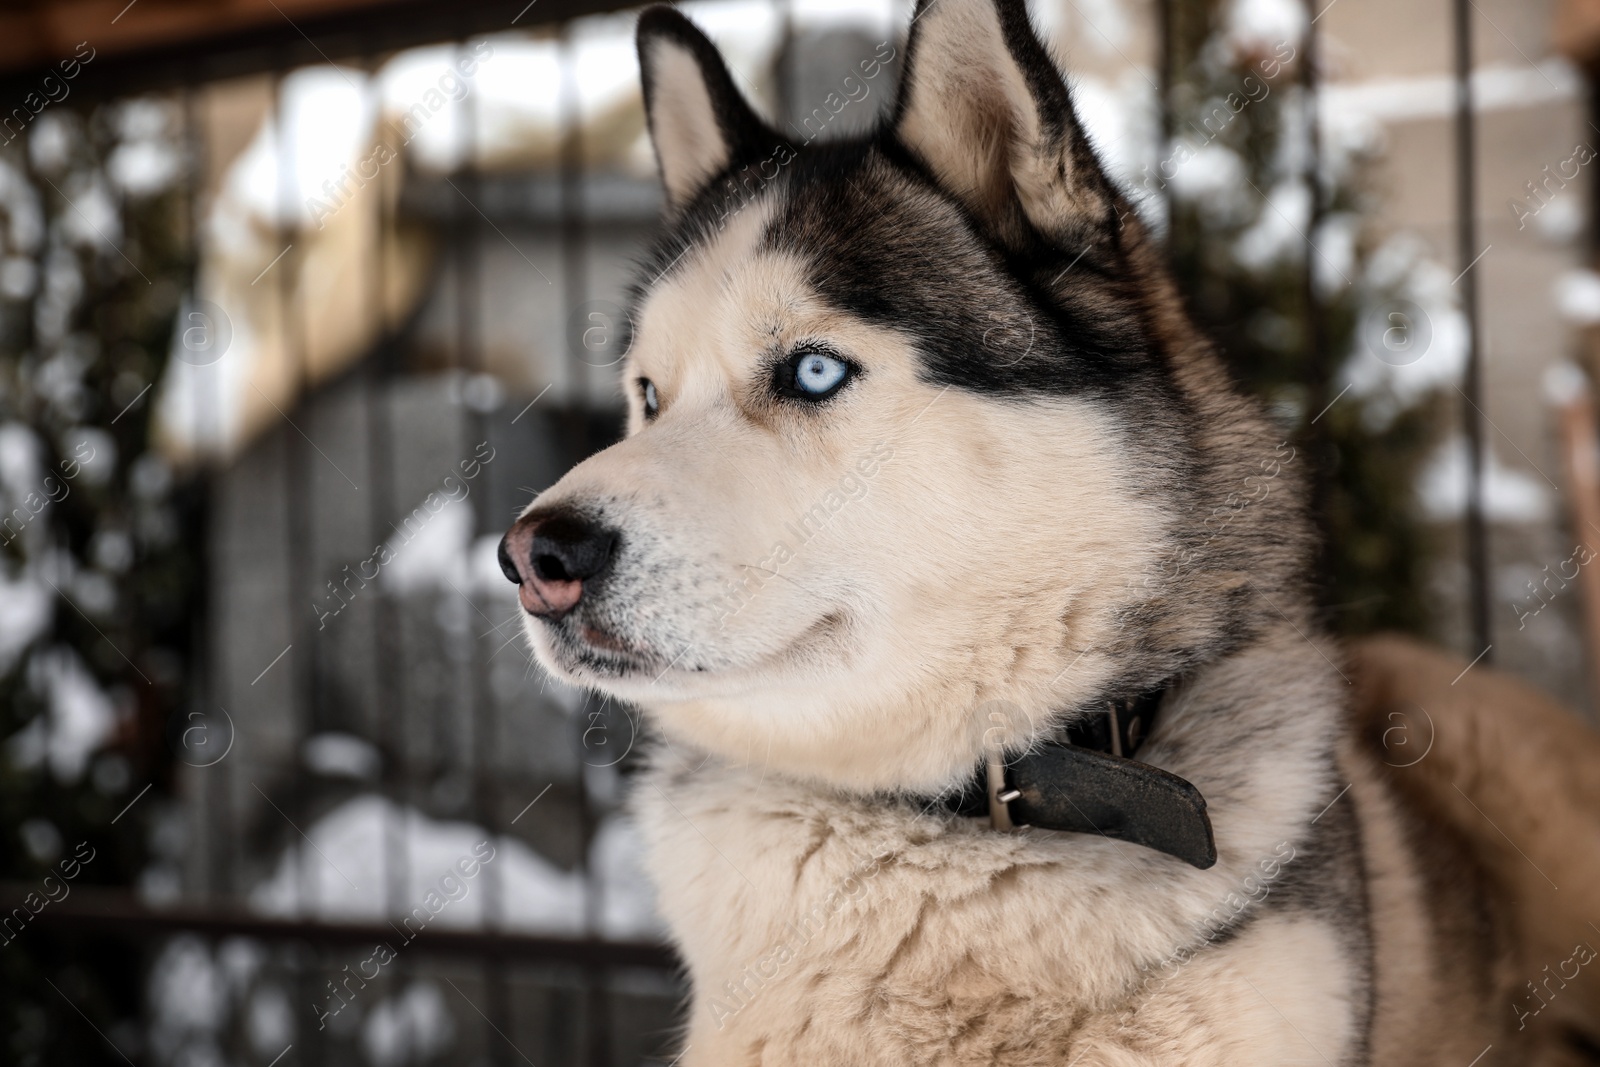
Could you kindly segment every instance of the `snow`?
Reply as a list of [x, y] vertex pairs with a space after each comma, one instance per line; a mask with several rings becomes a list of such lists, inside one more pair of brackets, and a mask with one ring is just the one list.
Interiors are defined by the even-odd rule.
[[124, 194], [134, 197], [150, 196], [167, 188], [179, 176], [183, 161], [170, 136], [177, 123], [174, 107], [146, 97], [122, 104], [117, 117], [118, 131], [122, 140], [107, 160], [107, 170], [113, 181]]
[[118, 717], [110, 699], [99, 687], [75, 651], [65, 646], [57, 646], [35, 652], [28, 662], [28, 681], [33, 691], [47, 702], [47, 709], [6, 742], [14, 765], [29, 769], [46, 765], [58, 780], [69, 783], [80, 778], [91, 755], [112, 736]]
[[48, 632], [54, 618], [55, 593], [44, 583], [25, 574], [12, 581], [0, 573], [0, 675], [9, 674], [20, 656], [33, 642]]
[[115, 473], [118, 452], [115, 438], [109, 431], [98, 427], [83, 425], [69, 428], [59, 437], [63, 464], [70, 460], [78, 464], [78, 476], [86, 486], [101, 486], [107, 484]]
[[124, 193], [134, 197], [150, 196], [167, 188], [179, 173], [180, 162], [175, 152], [166, 144], [153, 141], [136, 141], [119, 144], [112, 152], [107, 162], [107, 169], [113, 181]]
[[[1319, 111], [1325, 125], [1343, 116], [1358, 116], [1386, 123], [1392, 123], [1444, 117], [1454, 113], [1456, 86], [1455, 78], [1444, 74], [1371, 79], [1357, 82], [1325, 82], [1319, 89]], [[1552, 57], [1532, 66], [1483, 65], [1474, 70], [1471, 80], [1474, 110], [1478, 113], [1539, 107], [1580, 98], [1584, 86], [1579, 72], [1566, 60]]]
[[617, 939], [650, 937], [661, 934], [664, 928], [657, 912], [653, 888], [643, 867], [644, 843], [634, 822], [626, 817], [612, 817], [602, 821], [592, 847], [593, 866], [601, 884], [599, 924], [603, 936]]
[[[448, 876], [465, 883], [466, 893], [444, 905], [429, 922], [442, 927], [471, 928], [490, 922], [497, 929], [582, 933], [587, 889], [580, 874], [560, 869], [514, 836], [492, 837], [493, 856], [472, 879], [460, 879], [455, 865], [492, 838], [484, 828], [468, 822], [437, 820], [414, 808], [399, 806], [378, 794], [363, 794], [343, 802], [307, 828], [306, 837], [283, 851], [272, 874], [250, 891], [249, 904], [257, 912], [279, 916], [314, 915], [325, 919], [378, 920], [389, 915], [386, 843], [396, 834], [402, 843], [393, 855], [403, 857], [401, 913], [416, 906]], [[650, 936], [660, 930], [651, 893], [636, 863], [640, 845], [631, 824], [621, 815], [610, 815], [601, 823], [591, 855], [602, 906], [599, 929], [610, 937]], [[496, 915], [486, 914], [486, 882], [495, 878], [499, 903]]]
[[1589, 393], [1588, 378], [1576, 364], [1566, 361], [1562, 361], [1547, 367], [1541, 378], [1542, 391], [1548, 403], [1554, 406], [1565, 406], [1580, 399]]
[[1581, 236], [1586, 220], [1584, 205], [1581, 194], [1560, 197], [1545, 204], [1533, 220], [1534, 231], [1543, 239], [1557, 245], [1572, 242]]
[[114, 611], [117, 601], [117, 592], [114, 584], [109, 577], [91, 569], [79, 569], [73, 577], [71, 598], [75, 606], [91, 618], [105, 618]]
[[[1352, 388], [1355, 395], [1370, 398], [1369, 413], [1380, 425], [1433, 390], [1451, 386], [1464, 374], [1467, 352], [1467, 327], [1453, 283], [1456, 272], [1432, 259], [1427, 245], [1418, 235], [1401, 233], [1386, 240], [1367, 260], [1365, 276], [1358, 280], [1365, 293], [1363, 316], [1352, 342], [1353, 347], [1339, 375]], [[1415, 353], [1394, 353], [1383, 343], [1386, 330], [1400, 328], [1403, 340], [1420, 346]]]
[[20, 422], [8, 422], [0, 425], [0, 488], [4, 488], [10, 496], [19, 499], [38, 489], [42, 476], [41, 461], [43, 450], [42, 443], [31, 428]]
[[92, 360], [92, 354], [85, 350], [90, 346], [72, 343], [82, 338], [82, 334], [69, 338], [65, 338], [53, 354], [40, 363], [33, 376], [33, 391], [58, 412], [72, 418], [79, 418], [84, 414], [87, 395], [84, 378]]
[[374, 780], [381, 769], [382, 757], [376, 746], [355, 735], [338, 732], [323, 732], [308, 737], [301, 748], [305, 765], [315, 773], [329, 777], [342, 777], [364, 780]]
[[[39, 194], [31, 182], [10, 164], [0, 159], [0, 207], [3, 207], [9, 224], [6, 236], [12, 251], [26, 255], [35, 253], [43, 242], [45, 225]], [[36, 138], [30, 138], [31, 145]]]
[[[365, 156], [387, 124], [398, 126], [408, 112], [418, 116], [397, 133], [414, 165], [439, 173], [463, 164], [463, 146], [474, 141], [481, 155], [490, 157], [541, 141], [548, 148], [558, 141], [569, 85], [582, 121], [593, 119], [638, 98], [638, 72], [633, 39], [633, 14], [581, 18], [571, 25], [570, 44], [509, 34], [464, 43], [411, 49], [395, 55], [375, 75], [339, 66], [310, 66], [286, 75], [280, 89], [280, 114], [269, 116], [224, 179], [221, 216], [242, 212], [248, 219], [309, 229], [318, 221], [308, 201], [330, 198], [329, 184]], [[718, 43], [744, 89], [762, 83], [779, 43], [781, 23], [777, 9], [761, 0], [698, 0], [683, 6]], [[245, 236], [225, 219], [211, 236], [236, 240]], [[819, 18], [839, 7], [842, 0], [811, 0]], [[848, 5], [860, 18], [877, 19], [871, 8]], [[462, 125], [470, 114], [477, 125], [470, 139]], [[464, 61], [476, 66], [471, 75], [460, 73]], [[799, 5], [796, 18], [809, 18], [805, 4]]]
[[1060, 38], [1061, 25], [1065, 20], [1067, 6], [1081, 24], [1074, 36], [1075, 40], [1083, 43], [1103, 57], [1124, 58], [1126, 49], [1133, 44], [1134, 23], [1127, 5], [1118, 0], [1075, 0], [1069, 5], [1049, 0], [1031, 0], [1029, 7], [1034, 22], [1044, 34], [1047, 41]]
[[58, 174], [70, 162], [74, 136], [70, 125], [76, 118], [60, 110], [45, 112], [33, 124], [27, 140], [29, 157], [35, 168], [47, 175]]
[[1292, 256], [1298, 257], [1303, 246], [1310, 213], [1310, 195], [1304, 183], [1297, 180], [1286, 180], [1274, 185], [1268, 193], [1268, 203], [1263, 206], [1255, 224], [1242, 233], [1235, 243], [1234, 252], [1237, 261], [1250, 270], [1263, 271]]
[[[901, 0], [790, 0], [789, 11], [798, 29], [855, 27], [888, 38], [898, 26], [908, 21], [911, 5]], [[684, 6], [694, 18], [699, 5], [692, 1]], [[1036, 11], [1046, 5], [1033, 5]]]
[[158, 502], [164, 499], [171, 490], [173, 479], [172, 469], [161, 457], [153, 453], [146, 453], [133, 462], [129, 472], [129, 485], [136, 497], [149, 502]]
[[266, 951], [259, 943], [242, 938], [230, 938], [219, 946], [216, 953], [216, 963], [231, 994], [237, 996], [246, 991], [257, 977], [266, 961]]
[[[308, 228], [314, 223], [308, 200], [326, 196], [323, 183], [339, 176], [342, 167], [356, 163], [358, 151], [372, 136], [375, 114], [365, 87], [367, 76], [359, 71], [339, 67], [313, 66], [292, 71], [282, 80], [279, 98], [281, 113], [269, 116], [224, 179], [221, 197], [246, 209], [254, 218], [271, 223]], [[286, 167], [280, 160], [281, 147], [293, 163]]]
[[38, 270], [32, 259], [21, 256], [11, 256], [0, 260], [0, 295], [8, 299], [19, 301], [28, 299], [34, 293], [38, 279]]
[[1308, 25], [1305, 5], [1298, 0], [1234, 0], [1228, 12], [1224, 35], [1238, 56], [1271, 53], [1281, 42], [1298, 45]]
[[1109, 176], [1125, 185], [1136, 185], [1143, 177], [1143, 167], [1155, 165], [1159, 135], [1159, 128], [1153, 90], [1142, 71], [1127, 68], [1118, 78], [1111, 80], [1087, 76], [1073, 79], [1072, 86], [1074, 108], [1091, 142], [1099, 153]]
[[245, 1031], [252, 1047], [263, 1061], [268, 1061], [291, 1043], [295, 1032], [293, 1011], [287, 995], [281, 987], [274, 985], [264, 985], [252, 993], [245, 1011]]
[[398, 1067], [402, 1065], [426, 1063], [450, 1048], [455, 1035], [453, 1022], [440, 989], [433, 981], [411, 981], [398, 996], [384, 998], [368, 1013], [362, 1028], [361, 1043], [369, 1061], [377, 1067]]
[[162, 140], [169, 135], [179, 120], [176, 106], [159, 98], [147, 97], [128, 101], [122, 104], [116, 119], [119, 135], [126, 141]]
[[133, 540], [125, 530], [103, 525], [95, 533], [91, 541], [89, 555], [93, 565], [107, 572], [115, 574], [125, 573], [134, 562], [135, 550]]
[[1325, 298], [1333, 297], [1341, 289], [1354, 284], [1357, 273], [1356, 253], [1361, 221], [1356, 214], [1338, 211], [1325, 216], [1316, 230], [1314, 252], [1311, 260], [1315, 284], [1318, 292]]
[[54, 241], [43, 256], [42, 290], [34, 302], [35, 329], [40, 350], [51, 350], [61, 345], [68, 335], [70, 321], [83, 295], [85, 286], [77, 256], [68, 248]]
[[386, 587], [400, 594], [408, 594], [430, 589], [448, 590], [452, 584], [461, 589], [466, 582], [468, 571], [468, 548], [475, 526], [474, 510], [466, 501], [443, 498], [447, 502], [434, 514], [421, 502], [407, 514], [420, 516], [415, 525], [408, 523], [384, 546], [394, 555], [383, 571], [383, 581]]
[[486, 372], [467, 375], [451, 375], [452, 400], [459, 394], [460, 401], [473, 411], [487, 414], [499, 409], [504, 403], [507, 395], [505, 387], [497, 377]]
[[[222, 454], [242, 436], [243, 400], [248, 390], [259, 340], [248, 316], [237, 314], [229, 316], [232, 337], [224, 357], [198, 366], [182, 344], [182, 332], [174, 329], [170, 354], [155, 403], [157, 421], [167, 434], [184, 442], [189, 449], [208, 454]], [[188, 322], [198, 308], [196, 294], [189, 293], [181, 305], [179, 322]], [[213, 234], [209, 242], [215, 246], [227, 243]], [[272, 257], [269, 251], [261, 264]], [[213, 215], [213, 232], [218, 228]]]
[[[442, 107], [421, 122], [410, 122], [409, 158], [425, 170], [437, 173], [452, 171], [465, 163], [465, 149], [471, 144], [489, 158], [524, 147], [550, 146], [558, 136], [566, 107], [573, 106], [581, 119], [594, 119], [638, 94], [637, 67], [630, 36], [622, 33], [596, 33], [577, 33], [566, 48], [559, 41], [497, 38], [487, 42], [492, 51], [468, 81], [472, 91], [459, 99], [447, 98]], [[396, 58], [384, 72], [385, 114], [395, 122], [451, 74], [456, 51], [448, 47], [415, 50]], [[475, 116], [476, 137], [469, 137], [463, 125], [467, 115]], [[571, 63], [570, 73], [563, 65], [564, 55]]]
[[214, 1036], [222, 1025], [227, 1009], [227, 988], [222, 971], [214, 961], [204, 941], [193, 935], [179, 935], [166, 943], [150, 970], [148, 992], [151, 1014], [149, 1040], [157, 1062], [175, 1063], [181, 1050], [184, 1064], [224, 1063], [216, 1049]]
[[1587, 269], [1574, 269], [1561, 274], [1554, 286], [1554, 302], [1561, 315], [1572, 324], [1578, 326], [1590, 326], [1600, 322], [1600, 274]]
[[422, 501], [409, 513], [428, 517], [407, 527], [413, 534], [408, 542], [404, 533], [397, 534], [385, 544], [394, 557], [381, 573], [385, 587], [401, 595], [435, 591], [509, 597], [511, 587], [500, 570], [497, 554], [500, 534], [487, 534], [474, 540], [475, 518], [472, 507], [465, 497], [459, 500], [448, 499], [438, 512], [430, 514]]
[[63, 194], [72, 207], [58, 217], [61, 231], [73, 243], [96, 250], [120, 260], [118, 249], [123, 240], [121, 213], [115, 198], [99, 172], [90, 177], [76, 176], [68, 178]]
[[30, 855], [42, 866], [48, 866], [54, 863], [61, 854], [62, 842], [61, 834], [54, 824], [44, 818], [33, 818], [24, 821], [19, 827], [20, 835]]
[[[1482, 486], [1484, 514], [1490, 522], [1532, 523], [1548, 520], [1552, 511], [1551, 493], [1546, 483], [1521, 471], [1506, 466], [1490, 447], [1485, 446]], [[1420, 473], [1417, 491], [1425, 516], [1436, 521], [1454, 521], [1465, 516], [1469, 474], [1467, 447], [1464, 436], [1457, 434], [1444, 441]]]
[[1219, 213], [1228, 218], [1239, 218], [1243, 213], [1246, 172], [1242, 158], [1228, 146], [1213, 142], [1200, 148], [1173, 171], [1170, 184], [1176, 197], [1199, 202], [1204, 211]]

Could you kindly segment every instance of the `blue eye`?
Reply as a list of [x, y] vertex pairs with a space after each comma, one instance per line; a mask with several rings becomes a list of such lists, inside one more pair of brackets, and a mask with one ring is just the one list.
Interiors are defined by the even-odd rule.
[[788, 387], [781, 390], [789, 395], [808, 400], [819, 400], [829, 398], [848, 381], [855, 369], [852, 364], [838, 357], [817, 351], [806, 351], [794, 355], [786, 364], [789, 371], [789, 381], [780, 384]]
[[657, 389], [654, 383], [649, 378], [642, 378], [638, 380], [642, 391], [645, 416], [647, 420], [654, 419], [659, 412], [659, 399]]

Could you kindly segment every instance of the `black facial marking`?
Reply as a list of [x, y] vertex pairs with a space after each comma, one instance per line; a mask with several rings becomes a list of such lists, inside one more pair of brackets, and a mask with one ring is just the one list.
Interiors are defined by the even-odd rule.
[[784, 204], [767, 229], [766, 242], [809, 263], [811, 283], [828, 302], [861, 318], [912, 335], [929, 382], [1002, 397], [1090, 394], [1124, 396], [1131, 387], [1160, 387], [1162, 362], [1153, 351], [1139, 302], [1123, 291], [1127, 284], [1106, 249], [1060, 249], [1040, 240], [1019, 251], [1003, 250], [985, 240], [957, 203], [937, 189], [904, 154], [871, 141], [817, 147], [796, 159], [786, 183]]
[[810, 281], [822, 297], [840, 309], [912, 336], [929, 383], [1000, 397], [1093, 395], [1118, 401], [1180, 402], [1145, 323], [1144, 306], [1109, 234], [1078, 248], [1061, 248], [1039, 237], [1012, 248], [1001, 248], [885, 129], [865, 138], [813, 145], [795, 152], [775, 133], [772, 142], [793, 157], [768, 180], [739, 182], [769, 160], [770, 152], [736, 160], [678, 213], [647, 254], [632, 296], [636, 304], [699, 245], [710, 245], [738, 214], [770, 196], [779, 202], [763, 240], [768, 247], [792, 253], [810, 266]]

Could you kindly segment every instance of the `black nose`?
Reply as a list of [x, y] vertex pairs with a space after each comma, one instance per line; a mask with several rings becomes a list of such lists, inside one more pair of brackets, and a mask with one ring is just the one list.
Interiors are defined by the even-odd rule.
[[508, 542], [510, 538], [510, 533], [501, 539], [498, 546], [497, 559], [503, 574], [514, 584], [520, 584], [522, 579], [508, 549]]
[[[501, 541], [498, 557], [501, 568], [510, 581], [519, 582], [524, 579], [517, 564], [522, 561], [522, 570], [531, 570], [529, 577], [549, 582], [587, 581], [601, 574], [611, 563], [620, 540], [619, 532], [589, 518], [568, 511], [556, 511], [547, 513], [534, 512], [518, 522], [517, 527], [532, 530], [533, 536], [528, 542], [517, 536], [509, 536]], [[513, 548], [526, 547], [527, 555], [520, 561], [513, 556]]]

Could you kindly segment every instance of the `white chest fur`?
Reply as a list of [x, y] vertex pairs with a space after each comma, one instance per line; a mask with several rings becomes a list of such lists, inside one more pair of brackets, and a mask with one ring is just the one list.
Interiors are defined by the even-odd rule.
[[[1313, 920], [1298, 919], [1264, 946], [1258, 933], [1210, 946], [1213, 933], [1265, 899], [1319, 810], [1338, 792], [1330, 760], [1331, 704], [1315, 673], [1276, 681], [1273, 705], [1228, 672], [1192, 687], [1140, 756], [1192, 779], [1208, 796], [1220, 861], [1206, 872], [1146, 849], [1088, 835], [1032, 831], [998, 835], [981, 823], [853, 796], [678, 750], [663, 751], [634, 794], [662, 907], [691, 972], [695, 990], [684, 1064], [779, 1063], [1066, 1063], [1095, 1049], [1121, 1050], [1105, 1063], [1206, 1062], [1217, 1037], [1196, 1024], [1205, 1017], [1233, 1018], [1216, 1062], [1248, 1063], [1232, 1040], [1255, 1029], [1264, 1063], [1296, 1062], [1299, 1054], [1269, 1035], [1311, 1026], [1296, 1006], [1320, 1003], [1317, 1053], [1333, 1057], [1349, 1038], [1346, 1011], [1334, 1010], [1350, 969], [1336, 942]], [[1167, 1051], [1193, 1046], [1189, 1060], [1127, 1058], [1135, 1047], [1164, 1040]], [[1253, 975], [1283, 992], [1278, 999], [1242, 1001]], [[1271, 943], [1299, 946], [1288, 962], [1270, 952]]]

